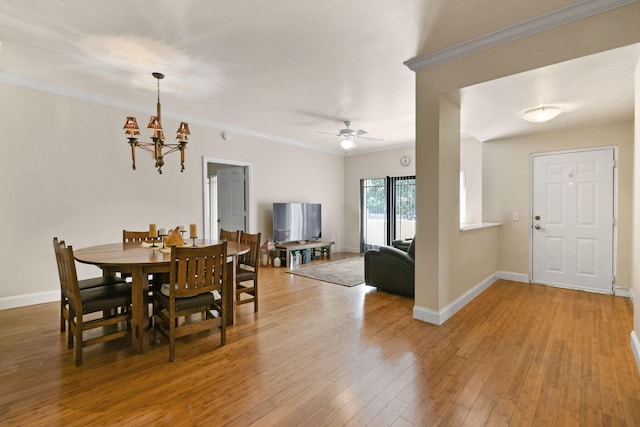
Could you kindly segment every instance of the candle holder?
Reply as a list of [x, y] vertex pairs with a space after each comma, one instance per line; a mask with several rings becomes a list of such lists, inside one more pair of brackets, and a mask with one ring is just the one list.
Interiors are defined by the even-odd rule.
[[151, 237], [152, 243], [153, 244], [149, 247], [153, 248], [157, 248], [158, 247], [155, 243], [156, 237]]
[[199, 237], [195, 236], [195, 237], [193, 236], [191, 237], [192, 241], [192, 245], [193, 247], [197, 247], [196, 243], [196, 239]]
[[161, 234], [159, 235], [162, 242], [162, 247], [164, 250], [165, 246], [165, 239], [168, 234]]

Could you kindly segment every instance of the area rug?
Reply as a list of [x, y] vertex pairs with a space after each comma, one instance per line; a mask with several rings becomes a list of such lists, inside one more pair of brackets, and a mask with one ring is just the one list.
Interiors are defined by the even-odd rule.
[[330, 283], [337, 284], [344, 286], [351, 287], [364, 283], [364, 258], [360, 256], [315, 265], [300, 267], [292, 271], [288, 269], [288, 273], [294, 274]]

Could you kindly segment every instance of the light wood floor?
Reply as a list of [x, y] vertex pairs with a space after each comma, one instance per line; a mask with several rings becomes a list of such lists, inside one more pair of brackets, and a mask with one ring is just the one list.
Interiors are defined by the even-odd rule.
[[287, 274], [284, 269], [262, 269], [260, 312], [254, 315], [252, 305], [241, 306], [237, 325], [228, 329], [227, 346], [219, 347], [218, 333], [204, 333], [177, 341], [177, 362], [168, 364], [168, 348], [165, 340], [142, 355], [132, 355], [125, 340], [87, 348], [83, 367], [76, 367], [58, 327], [58, 302], [0, 311], [0, 425], [172, 425], [389, 426], [438, 426], [552, 425], [557, 426], [640, 425], [640, 379], [629, 345], [633, 311], [628, 299], [505, 281], [497, 282], [439, 328], [412, 318], [413, 299], [383, 293], [362, 285], [349, 288]]

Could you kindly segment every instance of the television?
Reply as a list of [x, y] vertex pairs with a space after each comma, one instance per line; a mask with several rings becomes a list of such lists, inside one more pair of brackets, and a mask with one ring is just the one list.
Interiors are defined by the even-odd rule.
[[273, 203], [273, 225], [274, 241], [280, 243], [298, 241], [317, 240], [321, 238], [322, 227], [321, 218], [321, 204], [309, 203]]

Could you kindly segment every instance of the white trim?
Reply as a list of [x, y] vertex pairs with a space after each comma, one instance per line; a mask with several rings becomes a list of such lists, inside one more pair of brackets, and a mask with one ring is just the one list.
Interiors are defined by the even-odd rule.
[[496, 274], [497, 279], [501, 279], [505, 280], [518, 282], [525, 283], [530, 283], [530, 279], [528, 274], [517, 273], [513, 272], [502, 271], [498, 271]]
[[414, 306], [413, 313], [413, 317], [418, 320], [437, 325], [441, 325], [456, 313], [479, 295], [498, 279], [495, 273], [482, 281], [469, 290], [439, 311], [435, 311], [424, 307]]
[[633, 352], [638, 370], [639, 374], [640, 372], [640, 341], [638, 338], [638, 336], [635, 331], [632, 331], [630, 336], [631, 348]]
[[582, 0], [571, 5], [521, 22], [481, 36], [405, 62], [404, 64], [414, 72], [418, 72], [492, 47], [541, 32], [623, 6], [636, 2], [638, 0]]
[[630, 298], [632, 297], [632, 293], [630, 287], [618, 285], [614, 285], [614, 290], [613, 292], [615, 296], [622, 297]]
[[487, 222], [486, 223], [466, 224], [461, 224], [460, 227], [460, 231], [462, 232], [474, 230], [483, 229], [501, 226], [503, 224], [499, 223], [495, 223]]
[[60, 300], [60, 290], [48, 291], [12, 296], [0, 298], [0, 310], [15, 308], [38, 304], [51, 302]]

